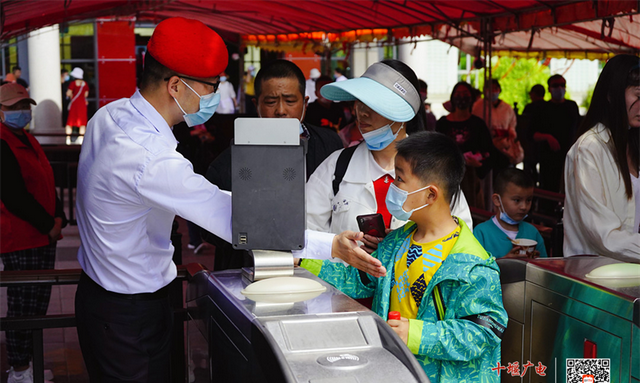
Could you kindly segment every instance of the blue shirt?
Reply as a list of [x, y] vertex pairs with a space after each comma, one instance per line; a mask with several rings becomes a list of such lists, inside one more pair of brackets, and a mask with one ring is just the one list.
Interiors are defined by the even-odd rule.
[[[487, 252], [491, 253], [495, 258], [501, 258], [511, 251], [513, 244], [506, 234], [493, 222], [492, 218], [474, 227], [473, 233], [477, 239]], [[534, 226], [526, 222], [521, 222], [518, 226], [518, 233], [516, 238], [530, 239], [537, 241], [536, 250], [540, 252], [540, 257], [547, 257], [547, 254], [543, 238]]]

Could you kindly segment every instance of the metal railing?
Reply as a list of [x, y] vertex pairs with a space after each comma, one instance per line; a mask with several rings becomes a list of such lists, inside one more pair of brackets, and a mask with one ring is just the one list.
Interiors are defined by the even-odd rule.
[[[76, 321], [75, 314], [62, 314], [58, 315], [32, 316], [28, 317], [6, 317], [0, 318], [0, 331], [15, 330], [31, 330], [33, 342], [33, 363], [34, 383], [44, 383], [44, 365], [43, 330], [57, 328], [76, 327]], [[192, 275], [205, 268], [199, 264], [177, 265], [177, 278], [172, 282], [171, 299], [174, 310], [174, 325], [172, 342], [171, 367], [172, 382], [185, 382], [184, 323], [187, 319], [186, 309], [183, 302], [183, 295], [182, 282], [187, 281]], [[78, 284], [82, 269], [66, 269], [64, 270], [42, 270], [4, 271], [0, 272], [0, 287], [6, 287], [26, 285], [69, 285]]]

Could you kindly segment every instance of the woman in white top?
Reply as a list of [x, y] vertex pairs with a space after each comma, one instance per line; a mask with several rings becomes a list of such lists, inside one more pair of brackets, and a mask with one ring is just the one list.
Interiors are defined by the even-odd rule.
[[[418, 90], [418, 78], [406, 64], [396, 60], [385, 60], [374, 64], [359, 78], [328, 84], [321, 88], [321, 93], [325, 98], [335, 101], [355, 101], [355, 113], [358, 126], [365, 140], [355, 148], [335, 195], [333, 182], [339, 157], [344, 150], [334, 152], [311, 175], [306, 187], [307, 229], [338, 234], [346, 230], [359, 232], [356, 216], [381, 212], [387, 229], [395, 229], [406, 223], [392, 217], [387, 210], [385, 202], [387, 191], [395, 176], [394, 161], [396, 153], [395, 143], [405, 138], [410, 134], [424, 129], [425, 113]], [[471, 214], [463, 194], [459, 193], [453, 201], [453, 214], [461, 218], [471, 227]], [[373, 252], [382, 238], [365, 235], [363, 240], [366, 252]]]
[[640, 184], [638, 180], [640, 121], [640, 58], [632, 55], [619, 55], [609, 60], [605, 66], [596, 85], [589, 110], [581, 126], [581, 135], [568, 153], [565, 166], [565, 183], [566, 197], [564, 217], [564, 255], [569, 256], [585, 254], [606, 256], [629, 262], [640, 262]]

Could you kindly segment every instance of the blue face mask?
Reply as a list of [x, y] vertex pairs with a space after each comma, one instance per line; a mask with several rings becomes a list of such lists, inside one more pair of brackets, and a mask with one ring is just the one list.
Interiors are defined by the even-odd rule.
[[492, 102], [496, 102], [499, 98], [500, 94], [500, 92], [493, 92], [491, 96], [492, 100]]
[[403, 122], [399, 130], [394, 134], [391, 127], [395, 122], [386, 125], [373, 131], [365, 133], [361, 132], [364, 139], [368, 148], [373, 151], [379, 151], [384, 149], [388, 146], [395, 140], [399, 133], [404, 127], [404, 123]]
[[559, 87], [553, 87], [555, 88], [550, 88], [550, 92], [553, 99], [559, 101], [563, 100], [567, 89]]
[[31, 121], [32, 117], [31, 110], [19, 110], [15, 111], [3, 111], [5, 117], [4, 124], [10, 128], [17, 130], [22, 129]]
[[522, 220], [515, 220], [510, 217], [506, 212], [503, 205], [500, 195], [498, 195], [499, 200], [501, 208], [500, 216], [500, 220], [510, 225], [519, 225], [520, 221], [521, 222], [529, 215], [525, 215]]
[[225, 76], [221, 76], [220, 79], [221, 82], [227, 81], [227, 77]]
[[404, 221], [408, 221], [413, 213], [414, 212], [430, 205], [429, 204], [425, 204], [408, 212], [403, 209], [403, 206], [409, 195], [422, 191], [430, 187], [431, 185], [426, 186], [412, 192], [408, 192], [398, 188], [395, 184], [391, 184], [385, 200], [387, 208], [390, 214], [399, 220]]
[[201, 97], [194, 89], [181, 79], [184, 84], [200, 98], [199, 109], [196, 113], [187, 114], [174, 96], [175, 101], [183, 113], [184, 120], [190, 128], [191, 127], [202, 124], [203, 124], [211, 118], [215, 111], [220, 101], [220, 94], [216, 93], [212, 93]]

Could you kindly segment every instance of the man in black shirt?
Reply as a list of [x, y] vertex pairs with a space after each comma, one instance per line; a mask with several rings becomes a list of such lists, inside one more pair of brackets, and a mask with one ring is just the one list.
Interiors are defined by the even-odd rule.
[[[306, 148], [306, 171], [307, 179], [319, 165], [334, 151], [343, 148], [342, 141], [335, 131], [302, 123], [305, 119], [305, 111], [307, 106], [308, 98], [305, 94], [305, 78], [301, 70], [293, 63], [287, 60], [277, 60], [261, 68], [255, 79], [255, 91], [256, 95], [254, 101], [259, 116], [263, 118], [298, 118], [301, 122], [301, 132], [300, 137]], [[213, 243], [216, 247], [214, 270], [222, 270], [232, 268], [238, 268], [249, 265], [250, 259], [245, 251], [233, 249], [229, 243], [205, 231], [204, 237], [207, 242]], [[231, 151], [229, 147], [211, 163], [205, 177], [221, 189], [231, 191]]]
[[309, 124], [326, 128], [337, 131], [346, 125], [346, 120], [343, 109], [342, 104], [334, 102], [323, 97], [320, 92], [320, 89], [325, 85], [333, 82], [329, 76], [324, 75], [315, 80], [315, 92], [317, 99], [313, 102], [309, 104], [304, 121]]
[[576, 129], [580, 118], [578, 106], [574, 101], [565, 99], [566, 81], [561, 75], [552, 75], [548, 81], [549, 90], [552, 96], [551, 100], [546, 102], [541, 112], [533, 121], [533, 139], [540, 144], [540, 188], [555, 192], [561, 192], [564, 161], [567, 153], [575, 140]]
[[530, 90], [529, 95], [532, 102], [526, 105], [517, 126], [516, 130], [524, 151], [524, 170], [536, 183], [538, 180], [538, 172], [536, 167], [539, 161], [539, 146], [533, 138], [534, 132], [533, 122], [542, 115], [546, 104], [544, 98], [546, 91], [542, 85], [536, 84]]

